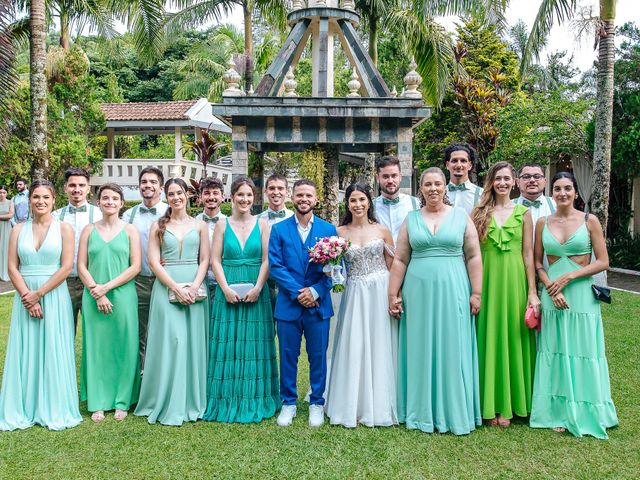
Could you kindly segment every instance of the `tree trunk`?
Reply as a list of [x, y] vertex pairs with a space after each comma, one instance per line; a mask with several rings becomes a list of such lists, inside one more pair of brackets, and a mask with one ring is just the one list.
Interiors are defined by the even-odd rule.
[[68, 13], [64, 12], [60, 15], [60, 39], [59, 44], [62, 49], [66, 50], [70, 50], [70, 41], [69, 22], [69, 18]]
[[378, 29], [379, 17], [371, 17], [369, 24], [369, 54], [371, 58], [374, 65], [377, 66], [378, 62]]
[[48, 172], [47, 120], [47, 83], [45, 74], [46, 52], [46, 33], [45, 0], [31, 0], [30, 7], [30, 86], [31, 116], [31, 127], [32, 177], [45, 177]]
[[[600, 5], [604, 32], [601, 33], [599, 45], [597, 84], [597, 102], [595, 116], [595, 130], [593, 168], [593, 177], [598, 183], [593, 186], [593, 195], [591, 200], [592, 211], [599, 219], [606, 237], [607, 230], [611, 164], [612, 120], [614, 85], [615, 39], [615, 0], [601, 0]], [[613, 4], [613, 12], [607, 12], [605, 7], [611, 6], [602, 4]]]
[[248, 92], [251, 90], [253, 81], [253, 49], [252, 26], [252, 12], [250, 2], [244, 2], [243, 5], [244, 27], [244, 35], [245, 49], [244, 53], [245, 57], [245, 91]]
[[339, 179], [339, 158], [336, 146], [332, 145], [327, 145], [323, 147], [325, 167], [323, 182], [324, 198], [323, 206], [324, 206], [322, 215], [325, 220], [335, 225], [339, 224], [339, 203], [338, 199]]

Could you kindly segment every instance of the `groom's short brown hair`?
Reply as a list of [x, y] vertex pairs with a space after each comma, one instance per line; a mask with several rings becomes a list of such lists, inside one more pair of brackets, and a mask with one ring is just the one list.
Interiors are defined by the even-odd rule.
[[309, 179], [299, 179], [293, 184], [292, 191], [293, 193], [297, 187], [305, 185], [313, 187], [314, 189], [318, 189], [316, 183]]

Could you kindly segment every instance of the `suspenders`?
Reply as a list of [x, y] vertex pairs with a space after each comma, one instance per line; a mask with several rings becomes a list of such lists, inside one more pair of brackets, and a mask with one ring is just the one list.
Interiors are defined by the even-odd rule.
[[139, 207], [139, 204], [134, 206], [129, 219], [129, 224], [133, 224], [134, 219]]
[[[94, 212], [94, 206], [89, 204], [88, 206], [89, 216], [89, 224], [93, 224]], [[59, 219], [61, 222], [65, 220], [64, 219], [68, 211], [69, 206], [67, 204], [67, 206], [63, 208]]]
[[550, 213], [554, 214], [556, 210], [555, 207], [554, 207], [550, 197], [545, 197]]
[[481, 194], [481, 188], [476, 186], [476, 190], [474, 196], [474, 206], [477, 205]]

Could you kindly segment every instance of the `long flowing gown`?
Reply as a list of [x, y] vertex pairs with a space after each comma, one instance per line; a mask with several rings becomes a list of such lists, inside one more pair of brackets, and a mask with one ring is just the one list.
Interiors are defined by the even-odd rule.
[[463, 256], [463, 248], [467, 217], [465, 209], [453, 207], [435, 235], [428, 229], [419, 210], [409, 213], [406, 220], [412, 252], [402, 289], [404, 311], [400, 320], [398, 358], [398, 415], [400, 423], [406, 423], [407, 428], [430, 432], [451, 432], [457, 435], [468, 434], [481, 424], [475, 323], [470, 313], [470, 284]]
[[[12, 313], [0, 400], [0, 430], [24, 429], [37, 424], [44, 426], [52, 430], [61, 430], [75, 426], [82, 421], [79, 411], [75, 364], [74, 341], [74, 326], [71, 302], [66, 282], [62, 283], [39, 300], [45, 317], [41, 319], [31, 317], [23, 306], [19, 295], [14, 295]], [[35, 250], [31, 219], [23, 225], [18, 240], [18, 252], [20, 272], [30, 290], [39, 289], [60, 267], [62, 244], [60, 221], [53, 220], [45, 239], [39, 249]]]
[[338, 314], [325, 410], [332, 424], [340, 424], [346, 427], [355, 427], [359, 424], [370, 426], [390, 426], [398, 423], [396, 404], [396, 371], [398, 328], [398, 320], [391, 318], [388, 313], [388, 293], [389, 275], [384, 256], [385, 243], [383, 239], [376, 239], [361, 247], [353, 245], [346, 252], [345, 259], [348, 275]]
[[[259, 422], [276, 414], [280, 404], [278, 373], [275, 343], [275, 331], [269, 290], [266, 284], [255, 303], [228, 304], [219, 285], [216, 289], [212, 307], [210, 328], [211, 334], [207, 387], [208, 395], [208, 406], [203, 418], [209, 421], [250, 423]], [[222, 263], [227, 283], [256, 283], [262, 260], [262, 245], [258, 220], [243, 248], [227, 219], [227, 223], [223, 242]]]
[[[209, 326], [209, 299], [189, 305], [168, 302], [168, 287], [156, 279], [153, 286], [150, 303], [148, 335], [144, 371], [139, 399], [134, 415], [148, 416], [148, 422], [178, 426], [187, 421], [195, 421], [201, 419], [206, 407], [206, 394], [207, 342]], [[161, 256], [165, 262], [164, 269], [177, 283], [189, 283], [193, 281], [198, 270], [200, 235], [199, 229], [191, 229], [180, 242], [171, 231], [166, 229], [161, 248]]]
[[[107, 297], [113, 305], [113, 313], [107, 314], [98, 311], [96, 301], [85, 287], [82, 300], [82, 311], [83, 351], [81, 373], [81, 400], [86, 400], [89, 412], [101, 410], [107, 411], [116, 409], [125, 410], [137, 402], [140, 385], [140, 375], [138, 365], [138, 318], [137, 309], [130, 307], [137, 304], [137, 296], [134, 279], [108, 292]], [[95, 227], [88, 237], [88, 269], [96, 283], [103, 284], [118, 276], [130, 266], [130, 246], [129, 238], [124, 228], [109, 242], [105, 242]]]
[[[8, 253], [9, 239], [12, 228], [10, 220], [0, 220], [0, 281], [9, 281], [8, 268]], [[0, 204], [0, 214], [5, 214], [9, 213], [11, 204], [10, 200], [6, 200]]]
[[522, 253], [523, 217], [527, 210], [523, 205], [516, 205], [512, 214], [500, 228], [496, 223], [495, 218], [491, 219], [486, 240], [481, 243], [483, 266], [483, 286], [481, 306], [477, 321], [480, 386], [482, 413], [484, 419], [494, 419], [497, 413], [506, 419], [511, 419], [514, 414], [524, 418], [531, 412], [531, 400], [536, 349], [534, 332], [523, 323], [528, 299], [528, 290], [526, 274]]
[[[608, 438], [606, 429], [618, 425], [616, 410], [611, 397], [608, 364], [605, 352], [604, 334], [599, 303], [591, 293], [592, 277], [585, 277], [571, 281], [562, 291], [569, 308], [564, 310], [556, 308], [545, 289], [542, 294], [542, 328], [538, 338], [538, 349], [530, 426], [536, 428], [565, 428], [575, 436], [590, 435], [602, 439]], [[590, 237], [586, 225], [581, 226], [565, 243], [560, 243], [553, 235], [545, 224], [542, 237], [545, 254], [560, 257], [548, 269], [548, 276], [552, 281], [564, 274], [582, 268], [569, 257], [591, 253]]]

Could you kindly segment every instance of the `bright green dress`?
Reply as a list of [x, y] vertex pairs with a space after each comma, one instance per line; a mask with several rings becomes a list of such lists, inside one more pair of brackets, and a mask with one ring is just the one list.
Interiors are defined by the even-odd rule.
[[[9, 239], [12, 228], [10, 220], [0, 220], [0, 281], [9, 281], [8, 268], [8, 253]], [[7, 214], [10, 210], [11, 200], [6, 200], [0, 204], [0, 214]]]
[[[590, 435], [602, 439], [608, 439], [606, 429], [618, 425], [616, 410], [611, 398], [608, 365], [605, 353], [604, 336], [600, 307], [591, 290], [592, 277], [584, 277], [570, 282], [562, 291], [570, 308], [564, 310], [556, 309], [546, 290], [542, 292], [542, 328], [538, 338], [538, 350], [530, 426], [536, 428], [547, 428], [564, 427], [575, 436]], [[545, 254], [560, 257], [548, 268], [548, 276], [552, 280], [581, 267], [569, 258], [576, 255], [591, 254], [590, 236], [586, 225], [581, 226], [563, 245], [556, 239], [545, 224], [542, 237]]]
[[426, 227], [420, 210], [410, 212], [407, 217], [407, 229], [412, 252], [402, 287], [403, 311], [399, 327], [397, 407], [399, 421], [411, 429], [419, 429], [425, 432], [451, 432], [457, 435], [468, 434], [481, 424], [478, 384], [478, 370], [475, 327], [469, 304], [471, 288], [463, 256], [464, 235], [468, 216], [463, 208], [453, 207], [435, 235]]
[[[156, 278], [152, 289], [149, 314], [148, 336], [141, 389], [135, 415], [148, 416], [148, 422], [178, 426], [187, 421], [195, 421], [201, 418], [206, 407], [207, 357], [207, 346], [209, 319], [209, 299], [189, 305], [168, 302], [168, 288]], [[164, 268], [177, 283], [190, 283], [195, 279], [199, 264], [200, 233], [198, 229], [190, 230], [180, 242], [167, 228], [161, 247], [161, 257], [165, 261]]]
[[[216, 288], [211, 315], [211, 334], [207, 389], [208, 393], [208, 405], [203, 419], [211, 421], [248, 423], [259, 422], [276, 414], [280, 404], [278, 374], [275, 344], [275, 333], [269, 289], [265, 284], [256, 303], [246, 303], [228, 304], [220, 287]], [[223, 244], [222, 263], [227, 283], [256, 283], [262, 260], [262, 244], [259, 226], [257, 221], [243, 249], [227, 218]]]
[[498, 227], [494, 217], [490, 222], [487, 237], [481, 244], [483, 267], [483, 283], [481, 307], [477, 320], [481, 406], [483, 419], [493, 419], [498, 414], [510, 420], [514, 414], [525, 418], [531, 412], [531, 400], [536, 348], [534, 332], [523, 323], [528, 300], [528, 287], [524, 262], [522, 254], [523, 217], [528, 208], [517, 204], [513, 212], [502, 227]]
[[[101, 410], [107, 411], [116, 409], [127, 410], [137, 402], [140, 385], [140, 378], [138, 360], [138, 320], [137, 309], [130, 307], [137, 304], [137, 296], [134, 279], [107, 293], [107, 297], [113, 305], [113, 314], [104, 314], [98, 311], [96, 301], [85, 287], [82, 299], [82, 332], [81, 400], [87, 401], [87, 407], [90, 412]], [[130, 245], [129, 238], [124, 228], [110, 242], [105, 242], [95, 227], [88, 238], [88, 269], [96, 283], [103, 284], [118, 276], [130, 266]]]
[[[14, 294], [9, 334], [0, 395], [0, 430], [24, 429], [36, 424], [55, 430], [61, 430], [75, 426], [82, 421], [79, 411], [74, 348], [74, 326], [70, 295], [65, 281], [40, 299], [44, 318], [32, 318], [22, 304], [20, 295]], [[19, 259], [19, 271], [29, 289], [34, 290], [45, 284], [60, 267], [62, 247], [61, 222], [53, 219], [45, 239], [39, 249], [35, 251], [31, 220], [27, 220], [19, 234], [17, 251]]]

